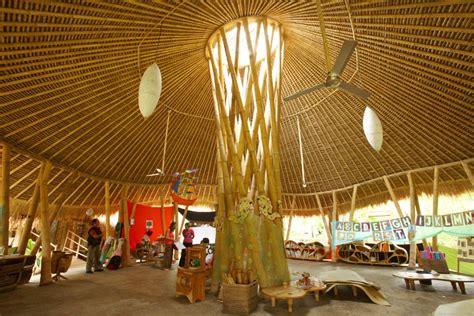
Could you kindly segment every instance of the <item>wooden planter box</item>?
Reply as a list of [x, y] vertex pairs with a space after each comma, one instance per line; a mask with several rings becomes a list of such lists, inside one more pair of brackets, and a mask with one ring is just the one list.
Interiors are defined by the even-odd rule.
[[223, 293], [223, 313], [242, 314], [248, 314], [255, 310], [257, 306], [258, 301], [257, 288], [257, 282], [253, 282], [249, 284], [224, 284], [222, 289]]

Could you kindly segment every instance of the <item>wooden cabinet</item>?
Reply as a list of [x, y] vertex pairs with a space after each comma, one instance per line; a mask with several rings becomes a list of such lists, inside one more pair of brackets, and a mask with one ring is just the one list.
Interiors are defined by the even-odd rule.
[[206, 270], [199, 268], [183, 268], [179, 267], [178, 269], [176, 283], [176, 297], [184, 295], [188, 298], [191, 303], [193, 303], [197, 300], [204, 301], [205, 297], [205, 290]]

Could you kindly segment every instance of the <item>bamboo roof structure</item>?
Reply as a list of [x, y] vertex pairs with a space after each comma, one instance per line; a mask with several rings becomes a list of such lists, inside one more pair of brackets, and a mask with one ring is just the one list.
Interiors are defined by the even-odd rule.
[[[35, 1], [13, 0], [2, 2], [0, 141], [11, 145], [10, 197], [16, 200], [27, 201], [31, 199], [42, 160], [49, 160], [53, 165], [49, 179], [49, 202], [55, 204], [66, 182], [74, 181], [64, 205], [74, 208], [104, 205], [104, 180], [110, 180], [111, 205], [120, 203], [120, 186], [130, 184], [129, 198], [143, 202], [152, 202], [167, 194], [171, 173], [190, 168], [197, 168], [199, 202], [211, 204], [216, 203], [216, 131], [210, 75], [205, 50], [208, 39], [214, 32], [228, 22], [243, 16], [267, 16], [281, 23], [284, 34], [284, 58], [282, 73], [281, 95], [286, 96], [323, 81], [327, 74], [322, 30], [316, 1], [237, 0], [219, 1]], [[367, 102], [340, 91], [321, 89], [290, 102], [282, 102], [280, 144], [281, 172], [284, 209], [288, 210], [293, 201], [296, 211], [310, 213], [318, 211], [317, 193], [323, 208], [333, 208], [335, 195], [339, 210], [350, 209], [353, 189], [357, 185], [357, 207], [390, 199], [384, 175], [399, 196], [408, 193], [407, 172], [411, 171], [419, 191], [432, 191], [435, 165], [439, 168], [440, 192], [457, 193], [472, 189], [474, 161], [473, 36], [474, 3], [469, 0], [436, 1], [406, 0], [393, 1], [341, 0], [321, 0], [321, 9], [332, 65], [344, 40], [357, 39], [357, 50], [347, 66], [342, 78], [372, 92]], [[159, 65], [163, 78], [163, 88], [157, 110], [148, 120], [143, 120], [138, 108], [138, 89], [143, 71], [155, 61]], [[362, 119], [365, 106], [373, 108], [382, 120], [385, 142], [380, 153], [372, 150], [363, 133]], [[170, 120], [164, 176], [145, 177], [161, 166], [168, 110]], [[302, 187], [297, 117], [301, 124], [307, 186]]]

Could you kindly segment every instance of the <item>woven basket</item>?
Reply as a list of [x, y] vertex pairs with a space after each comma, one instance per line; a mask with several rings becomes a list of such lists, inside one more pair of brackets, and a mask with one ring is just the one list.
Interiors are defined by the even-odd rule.
[[249, 284], [223, 284], [223, 313], [242, 314], [247, 314], [251, 312], [256, 309], [258, 301], [257, 290], [257, 282], [253, 282]]

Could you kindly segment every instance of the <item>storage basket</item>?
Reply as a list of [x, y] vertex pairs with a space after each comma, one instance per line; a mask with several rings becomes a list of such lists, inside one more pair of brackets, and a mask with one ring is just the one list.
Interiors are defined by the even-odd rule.
[[251, 312], [256, 309], [258, 301], [257, 288], [257, 282], [253, 282], [249, 284], [223, 284], [222, 290], [223, 292], [223, 313], [242, 314], [247, 314]]

